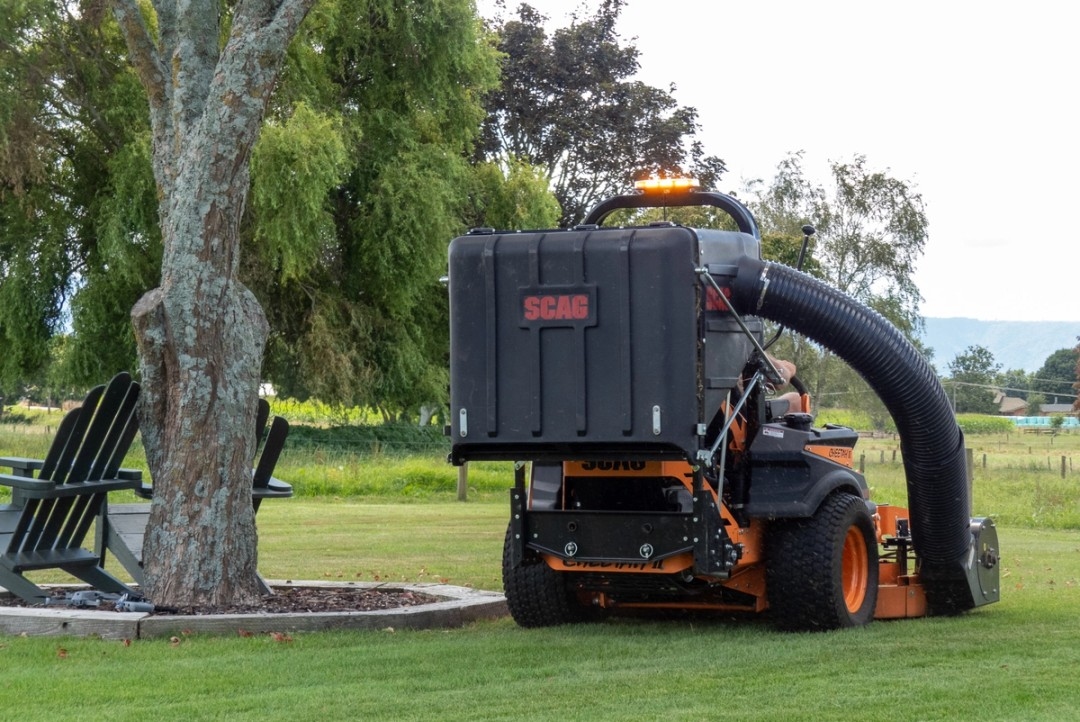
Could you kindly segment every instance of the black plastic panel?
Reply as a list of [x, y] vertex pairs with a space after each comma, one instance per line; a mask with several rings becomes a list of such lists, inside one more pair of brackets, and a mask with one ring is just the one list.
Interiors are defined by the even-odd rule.
[[467, 235], [455, 239], [450, 246], [451, 386], [452, 459], [585, 458], [599, 455], [691, 457], [698, 445], [699, 405], [697, 323], [699, 284], [695, 270], [698, 253], [695, 233], [683, 227], [667, 227]]

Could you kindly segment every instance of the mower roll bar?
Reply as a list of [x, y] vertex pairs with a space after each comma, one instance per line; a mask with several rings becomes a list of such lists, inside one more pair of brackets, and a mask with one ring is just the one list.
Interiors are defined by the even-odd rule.
[[760, 240], [760, 233], [752, 214], [740, 201], [729, 195], [713, 191], [690, 191], [673, 191], [661, 194], [651, 193], [637, 193], [612, 197], [599, 203], [591, 210], [583, 221], [583, 225], [600, 225], [605, 218], [616, 210], [622, 209], [697, 206], [712, 206], [717, 207], [729, 214], [735, 221], [739, 230]]

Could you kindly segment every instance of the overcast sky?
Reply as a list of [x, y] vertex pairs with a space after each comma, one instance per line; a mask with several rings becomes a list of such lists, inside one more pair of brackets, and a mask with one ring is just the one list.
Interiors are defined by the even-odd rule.
[[[865, 155], [870, 166], [913, 184], [925, 200], [930, 222], [928, 243], [915, 278], [924, 297], [923, 316], [988, 319], [1080, 321], [1080, 146], [1076, 103], [1080, 94], [1080, 43], [1076, 36], [1080, 11], [1070, 3], [1029, 0], [1024, 3], [910, 0], [904, 3], [867, 0], [743, 0], [627, 0], [617, 29], [625, 41], [633, 40], [641, 53], [641, 80], [661, 88], [675, 82], [677, 102], [697, 108], [707, 151], [726, 160], [729, 170], [718, 190], [740, 190], [744, 179], [770, 178], [778, 162], [790, 152], [803, 150], [806, 174], [824, 182], [829, 163]], [[581, 0], [533, 0], [529, 3], [562, 27]], [[494, 0], [477, 0], [481, 15], [491, 15]], [[590, 15], [598, 0], [584, 0]]]

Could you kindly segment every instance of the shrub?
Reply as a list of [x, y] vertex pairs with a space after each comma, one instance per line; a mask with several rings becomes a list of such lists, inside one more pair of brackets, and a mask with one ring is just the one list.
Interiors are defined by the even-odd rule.
[[1004, 417], [975, 414], [961, 414], [957, 416], [957, 421], [965, 435], [984, 434], [997, 434], [1015, 431], [1016, 425], [1010, 418]]

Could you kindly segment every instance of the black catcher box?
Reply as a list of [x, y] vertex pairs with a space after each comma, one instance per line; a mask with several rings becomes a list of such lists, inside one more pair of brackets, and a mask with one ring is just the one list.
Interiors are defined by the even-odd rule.
[[539, 459], [655, 456], [691, 457], [699, 444], [698, 313], [701, 292], [696, 270], [698, 254], [697, 235], [686, 227], [655, 227], [507, 233], [477, 231], [454, 239], [449, 248], [451, 459], [455, 464], [472, 459]]

